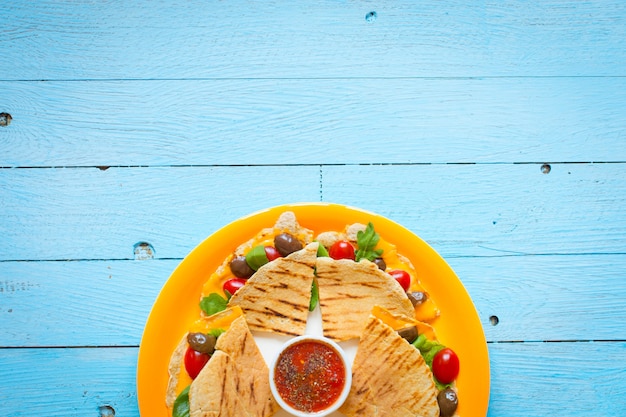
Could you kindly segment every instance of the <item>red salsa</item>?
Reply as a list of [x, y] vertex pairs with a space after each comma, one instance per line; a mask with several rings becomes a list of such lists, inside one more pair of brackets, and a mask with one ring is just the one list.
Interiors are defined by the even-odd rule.
[[321, 411], [329, 407], [339, 398], [345, 383], [345, 367], [339, 355], [334, 348], [323, 342], [312, 340], [304, 340], [290, 346], [281, 353], [276, 363], [274, 373], [275, 385], [279, 394], [286, 403], [295, 409], [306, 412], [316, 412]]

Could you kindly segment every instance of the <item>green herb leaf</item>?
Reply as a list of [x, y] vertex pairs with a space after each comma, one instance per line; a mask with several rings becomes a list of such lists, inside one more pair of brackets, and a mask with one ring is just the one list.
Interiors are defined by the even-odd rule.
[[424, 334], [420, 334], [416, 340], [411, 344], [419, 350], [428, 366], [432, 369], [432, 362], [435, 355], [441, 350], [446, 347], [445, 346], [436, 341], [428, 340]]
[[309, 311], [313, 311], [316, 307], [319, 300], [319, 290], [318, 285], [316, 280], [314, 278], [312, 285], [310, 302], [309, 307]]
[[433, 379], [438, 390], [441, 391], [452, 386], [453, 385], [452, 383], [444, 384], [440, 382], [433, 376]]
[[208, 315], [212, 315], [218, 312], [225, 310], [227, 306], [227, 300], [223, 297], [217, 293], [212, 293], [208, 296], [203, 298], [200, 303], [200, 308]]
[[381, 237], [375, 232], [373, 224], [369, 222], [365, 230], [357, 232], [357, 245], [358, 249], [355, 253], [355, 261], [357, 262], [362, 259], [366, 259], [370, 261], [373, 261], [382, 255], [383, 251], [382, 249], [375, 250], [375, 248]]
[[178, 396], [175, 401], [173, 406], [173, 410], [172, 417], [190, 417], [189, 392], [189, 386], [187, 386]]
[[[424, 334], [420, 334], [416, 340], [411, 343], [414, 347], [418, 349], [422, 355], [426, 363], [432, 372], [432, 363], [435, 355], [440, 351], [446, 347], [439, 342], [435, 341], [428, 340]], [[451, 386], [453, 384], [444, 384], [438, 381], [433, 374], [433, 379], [438, 389], [441, 390]]]

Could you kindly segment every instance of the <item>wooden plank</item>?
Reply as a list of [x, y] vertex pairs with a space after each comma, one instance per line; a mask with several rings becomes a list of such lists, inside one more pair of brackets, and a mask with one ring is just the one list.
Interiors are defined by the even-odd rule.
[[400, 223], [420, 236], [446, 257], [465, 256], [496, 256], [542, 254], [601, 253], [626, 253], [626, 214], [623, 209], [626, 195], [626, 164], [552, 164], [548, 175], [540, 164], [471, 165], [369, 166], [323, 166], [322, 197], [323, 201], [359, 206], [386, 216]]
[[86, 82], [0, 82], [3, 99], [0, 110], [12, 114], [12, 124], [0, 130], [0, 167], [28, 166], [213, 165], [427, 163], [577, 162], [626, 161], [623, 139], [626, 134], [626, 78], [600, 78], [383, 79], [247, 80], [178, 80]]
[[622, 363], [626, 363], [626, 342], [614, 343], [533, 343], [497, 344], [489, 346], [492, 386], [489, 412], [489, 416], [525, 417], [531, 415], [541, 416], [560, 415], [578, 416], [609, 415], [620, 415], [626, 405], [626, 381]]
[[94, 416], [111, 417], [105, 413], [110, 409], [100, 407], [111, 407], [117, 416], [138, 416], [136, 385], [137, 348], [98, 348], [64, 349], [54, 348], [52, 349], [3, 349], [0, 353], [0, 363], [2, 379], [0, 386], [0, 397], [2, 401], [3, 415], [13, 417], [28, 415], [41, 415], [63, 417]]
[[[454, 258], [447, 260], [463, 283], [475, 304], [488, 341], [523, 341], [604, 340], [623, 339], [626, 326], [626, 286], [623, 281], [626, 270], [626, 255], [557, 255], [477, 258], [473, 257]], [[138, 346], [150, 310], [161, 288], [180, 260], [154, 260], [141, 261], [20, 262], [0, 262], [0, 320], [4, 328], [0, 335], [0, 347], [49, 346]], [[490, 320], [493, 315], [499, 318], [499, 324], [493, 325]]]
[[3, 331], [0, 335], [0, 347], [79, 346], [138, 346], [151, 308], [161, 288], [180, 260], [138, 260], [134, 261], [29, 262], [0, 262], [0, 320], [3, 324]]
[[[597, 415], [600, 408], [605, 415], [620, 415], [626, 405], [626, 380], [621, 365], [626, 361], [626, 342], [604, 342], [600, 343], [526, 343], [489, 345], [491, 368], [491, 392], [488, 416], [566, 415], [575, 417]], [[138, 417], [135, 376], [137, 350], [133, 348], [100, 348], [96, 349], [13, 349], [0, 351], [0, 366], [4, 383], [0, 386], [0, 397], [3, 401], [3, 415], [12, 417], [26, 414], [65, 417], [99, 415], [100, 407], [111, 406], [119, 416]], [[29, 378], [24, 378], [24, 370], [34, 366], [37, 371], [29, 373]]]
[[[486, 76], [624, 75], [626, 52], [619, 46], [626, 37], [626, 7], [621, 0], [574, 2], [562, 0], [521, 2], [512, 0], [495, 2], [435, 1], [335, 2], [328, 0], [309, 4], [297, 2], [261, 2], [237, 1], [212, 4], [196, 1], [183, 2], [172, 8], [170, 3], [143, 0], [129, 5], [116, 2], [73, 2], [71, 9], [59, 1], [15, 1], [5, 12], [0, 34], [3, 58], [0, 62], [0, 79], [104, 79], [205, 78], [298, 78]], [[366, 19], [370, 12], [376, 12], [376, 19]]]
[[314, 201], [319, 199], [319, 167], [243, 167], [124, 168], [101, 170], [96, 168], [82, 169], [36, 169], [0, 170], [0, 211], [1, 215], [0, 228], [0, 260], [133, 259], [135, 243], [144, 242], [151, 244], [158, 258], [181, 258], [217, 229], [240, 217], [271, 206], [301, 201]]
[[521, 256], [452, 258], [447, 261], [464, 284], [476, 307], [488, 341], [582, 341], [626, 339], [626, 303], [626, 285], [623, 278], [626, 274], [626, 255], [614, 255]]
[[[382, 214], [402, 224], [426, 240], [443, 256], [494, 256], [531, 254], [626, 253], [626, 214], [622, 209], [626, 195], [626, 164], [553, 164], [549, 174], [543, 174], [539, 164], [497, 164], [489, 165], [323, 166], [320, 178], [320, 167], [178, 167], [87, 169], [32, 169], [0, 170], [0, 214], [0, 260], [119, 259], [133, 259], [134, 244], [143, 241], [152, 244], [158, 258], [181, 258], [209, 234], [239, 217], [260, 209], [284, 203], [321, 200], [356, 206]], [[462, 217], [463, 227], [457, 225]]]

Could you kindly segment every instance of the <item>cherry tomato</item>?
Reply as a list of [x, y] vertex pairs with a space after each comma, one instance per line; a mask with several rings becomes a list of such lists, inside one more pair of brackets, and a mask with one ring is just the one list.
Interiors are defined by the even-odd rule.
[[247, 280], [242, 278], [232, 278], [223, 283], [223, 288], [224, 292], [228, 292], [231, 296], [232, 295], [239, 289], [245, 285]]
[[189, 376], [193, 379], [195, 379], [210, 358], [209, 354], [197, 352], [190, 347], [188, 347], [184, 357], [184, 362], [185, 368]]
[[405, 271], [403, 270], [393, 270], [388, 273], [397, 281], [398, 281], [404, 290], [405, 292], [409, 290], [411, 279], [410, 275]]
[[355, 260], [355, 250], [351, 243], [345, 240], [341, 240], [336, 242], [330, 247], [329, 252], [329, 256], [335, 260], [344, 259], [348, 259]]
[[432, 370], [434, 375], [440, 383], [447, 384], [453, 382], [458, 375], [460, 366], [458, 357], [452, 349], [448, 348], [444, 348], [434, 356], [432, 364]]
[[280, 253], [278, 251], [275, 247], [271, 246], [265, 246], [265, 253], [267, 257], [270, 262], [276, 259], [281, 257]]

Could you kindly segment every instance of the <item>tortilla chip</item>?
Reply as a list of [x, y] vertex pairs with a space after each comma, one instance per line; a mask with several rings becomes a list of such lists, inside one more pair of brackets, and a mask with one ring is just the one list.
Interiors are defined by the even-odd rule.
[[363, 260], [357, 263], [351, 260], [336, 260], [324, 257], [317, 260], [316, 273], [319, 290], [319, 299], [322, 316], [324, 335], [336, 341], [343, 341], [358, 337], [372, 310], [375, 305], [382, 307], [391, 313], [414, 317], [414, 308], [400, 284], [388, 274], [380, 270], [377, 265], [367, 260]]
[[431, 372], [419, 351], [412, 346], [390, 327], [374, 316], [370, 316], [359, 342], [352, 370], [353, 377], [351, 390], [347, 399], [339, 410], [348, 417], [383, 417], [400, 416], [439, 417], [439, 411], [437, 400], [437, 392]]
[[312, 284], [314, 277], [313, 269], [316, 261], [318, 243], [314, 241], [301, 250], [268, 263], [259, 268], [252, 277], [248, 279], [247, 283], [234, 294], [229, 301], [228, 306], [239, 305], [244, 311], [249, 328], [254, 331], [269, 332], [286, 335], [295, 336], [304, 334], [308, 315]]
[[189, 393], [190, 411], [190, 417], [212, 417], [216, 416], [233, 417], [271, 417], [278, 411], [278, 406], [271, 393], [269, 386], [269, 371], [243, 316], [234, 321], [229, 329], [218, 338], [215, 352], [191, 385]]

